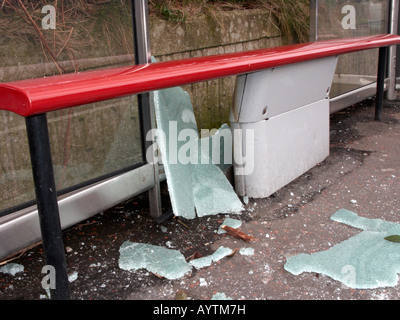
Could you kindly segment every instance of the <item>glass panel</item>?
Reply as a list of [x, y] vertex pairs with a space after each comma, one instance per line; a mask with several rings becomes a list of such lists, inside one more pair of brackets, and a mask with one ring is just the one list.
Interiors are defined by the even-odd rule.
[[0, 211], [20, 204], [34, 198], [34, 189], [32, 181], [32, 173], [30, 167], [30, 159], [25, 127], [25, 122], [23, 118], [10, 112], [0, 111], [0, 191]]
[[[133, 64], [133, 49], [132, 20], [129, 1], [108, 1], [98, 2], [77, 0], [52, 2], [24, 0], [20, 2], [4, 1], [0, 7], [0, 82], [4, 82], [89, 70], [123, 66]], [[48, 119], [56, 182], [58, 190], [72, 187], [114, 172], [122, 170], [142, 162], [142, 154], [140, 140], [140, 127], [136, 96], [132, 96], [48, 113]], [[24, 117], [0, 110], [0, 212], [34, 199], [34, 191]], [[54, 12], [56, 24], [52, 26], [52, 12]], [[49, 3], [54, 5], [45, 7]]]
[[[388, 19], [389, 1], [377, 0], [370, 1], [326, 0], [320, 0], [318, 3], [318, 15], [317, 32], [318, 40], [325, 40], [339, 38], [357, 37], [362, 36], [387, 33], [388, 27]], [[372, 83], [376, 81], [378, 54], [378, 49], [374, 50], [363, 51], [340, 56], [338, 62], [336, 73], [330, 96], [334, 97], [361, 87]]]
[[110, 173], [115, 172], [138, 163], [142, 162], [141, 138], [136, 95], [97, 103], [81, 107], [57, 111], [48, 115], [48, 119], [57, 189], [61, 190]]

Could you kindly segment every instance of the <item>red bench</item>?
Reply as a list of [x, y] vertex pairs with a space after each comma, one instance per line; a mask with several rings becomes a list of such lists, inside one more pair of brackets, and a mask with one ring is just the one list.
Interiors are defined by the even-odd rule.
[[0, 84], [0, 109], [14, 112], [25, 117], [99, 101], [171, 87], [251, 72], [309, 60], [349, 53], [357, 51], [394, 45], [399, 43], [400, 36], [395, 35], [378, 35], [347, 39], [325, 41], [249, 51], [164, 62], [135, 66], [85, 72], [35, 79], [18, 81]]
[[[46, 113], [64, 108], [74, 107], [85, 104], [130, 95], [224, 77], [249, 73], [256, 71], [300, 62], [380, 47], [380, 60], [378, 73], [376, 119], [381, 118], [384, 81], [384, 74], [386, 66], [387, 46], [400, 44], [400, 37], [396, 35], [378, 35], [356, 38], [325, 41], [219, 55], [148, 64], [63, 75], [4, 83], [0, 83], [0, 109], [13, 112], [26, 118], [26, 122], [40, 223], [46, 258], [46, 262], [54, 266], [57, 272], [57, 287], [68, 288], [68, 281], [54, 178], [48, 133]], [[69, 293], [64, 294], [58, 297], [68, 298]]]

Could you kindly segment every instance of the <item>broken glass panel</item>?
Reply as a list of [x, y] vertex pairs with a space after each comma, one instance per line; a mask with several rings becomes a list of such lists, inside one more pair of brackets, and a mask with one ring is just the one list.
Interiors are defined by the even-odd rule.
[[198, 142], [194, 140], [186, 142], [178, 141], [178, 132], [186, 128], [196, 130], [197, 126], [191, 121], [183, 122], [182, 117], [184, 113], [192, 112], [188, 106], [190, 102], [190, 97], [186, 92], [177, 88], [154, 92], [152, 96], [155, 106], [158, 131], [157, 140], [161, 155], [167, 180], [173, 211], [176, 216], [181, 216], [188, 219], [192, 219], [196, 217], [194, 207], [195, 209], [193, 194], [190, 190], [192, 189], [192, 169], [191, 165], [184, 165], [178, 162], [178, 151], [184, 146], [189, 149]]
[[187, 263], [183, 255], [178, 250], [173, 250], [158, 246], [140, 243], [136, 243], [125, 241], [120, 248], [119, 267], [122, 269], [135, 271], [139, 269], [146, 269], [150, 272], [171, 280], [179, 279], [191, 271], [192, 267], [191, 265]]
[[[208, 137], [200, 139], [196, 122], [189, 94], [181, 88], [177, 87], [153, 92], [151, 100], [154, 104], [157, 126], [156, 140], [160, 150], [168, 185], [172, 207], [174, 214], [189, 219], [202, 216], [223, 213], [238, 213], [242, 211], [243, 207], [233, 188], [222, 171], [228, 164], [223, 161], [217, 165], [213, 164], [211, 153], [217, 152], [220, 160], [228, 143], [221, 138], [227, 134], [227, 125], [222, 126], [215, 137]], [[213, 139], [219, 143], [212, 143]]]
[[362, 232], [351, 238], [336, 245], [325, 251], [318, 252], [311, 254], [301, 254], [289, 257], [284, 267], [288, 271], [295, 275], [305, 272], [313, 272], [322, 273], [336, 280], [341, 282], [348, 287], [356, 289], [371, 289], [398, 285], [398, 273], [400, 273], [400, 245], [383, 239], [389, 235], [400, 234], [400, 224], [377, 219], [370, 219], [358, 216], [356, 213], [343, 209], [341, 209], [334, 214], [331, 219], [351, 226], [363, 230]]

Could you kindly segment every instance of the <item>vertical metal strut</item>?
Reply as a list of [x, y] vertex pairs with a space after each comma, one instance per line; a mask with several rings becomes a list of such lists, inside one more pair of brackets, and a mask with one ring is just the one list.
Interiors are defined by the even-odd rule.
[[[394, 45], [389, 48], [388, 74], [388, 80], [389, 78], [388, 84], [387, 100], [396, 100], [397, 93], [396, 92], [396, 76], [397, 54], [397, 47], [398, 46]], [[391, 4], [390, 23], [389, 33], [394, 34], [398, 34], [399, 4], [399, 0], [391, 0]]]
[[[135, 64], [144, 64], [151, 63], [150, 31], [149, 28], [148, 1], [146, 0], [132, 0], [132, 10], [134, 37], [134, 44]], [[153, 142], [146, 140], [147, 135], [150, 130], [156, 127], [155, 122], [155, 114], [150, 99], [150, 93], [138, 94], [138, 102], [141, 127], [141, 137], [143, 160], [150, 163], [154, 163], [154, 158], [150, 159], [146, 158], [147, 150], [152, 146]], [[154, 166], [154, 184], [153, 188], [149, 190], [150, 214], [155, 218], [162, 216], [161, 195], [159, 177], [159, 167], [157, 162]], [[148, 156], [153, 157], [153, 152], [149, 152]]]
[[319, 6], [319, 1], [317, 0], [311, 0], [310, 3], [310, 42], [318, 41], [318, 24]]
[[375, 120], [382, 121], [383, 105], [384, 95], [385, 81], [387, 61], [388, 47], [380, 47], [379, 50], [378, 72], [377, 79], [377, 86], [376, 101], [375, 116]]
[[50, 288], [50, 294], [52, 299], [57, 300], [65, 300], [70, 298], [68, 275], [62, 237], [62, 230], [60, 220], [54, 176], [50, 145], [46, 113], [41, 115], [31, 116], [26, 118], [26, 124], [34, 183], [41, 231], [46, 265], [54, 267], [55, 273], [55, 288]]

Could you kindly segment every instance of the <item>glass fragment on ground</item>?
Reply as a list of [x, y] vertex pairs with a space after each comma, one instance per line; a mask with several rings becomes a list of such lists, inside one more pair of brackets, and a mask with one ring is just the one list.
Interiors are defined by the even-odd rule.
[[344, 209], [341, 209], [331, 216], [332, 220], [363, 230], [359, 234], [334, 246], [327, 250], [310, 254], [301, 254], [289, 257], [284, 267], [288, 271], [295, 275], [305, 272], [313, 272], [325, 274], [333, 279], [341, 282], [346, 286], [355, 289], [371, 289], [396, 286], [398, 282], [398, 273], [400, 273], [400, 245], [383, 239], [389, 235], [400, 234], [400, 224], [379, 219], [370, 219], [359, 216], [355, 213]]

